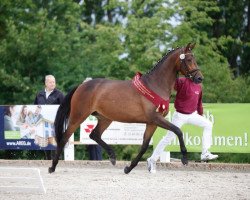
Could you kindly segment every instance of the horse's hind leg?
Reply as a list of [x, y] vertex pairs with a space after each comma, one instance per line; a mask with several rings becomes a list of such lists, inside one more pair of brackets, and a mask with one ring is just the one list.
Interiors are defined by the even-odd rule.
[[90, 138], [97, 142], [97, 143], [105, 149], [109, 156], [111, 162], [114, 166], [116, 163], [116, 157], [114, 152], [112, 148], [105, 142], [101, 139], [101, 137], [102, 133], [106, 130], [111, 123], [112, 121], [104, 117], [105, 116], [98, 115], [97, 118], [98, 118], [98, 122], [96, 127], [93, 130], [90, 135]]
[[49, 169], [49, 173], [50, 173], [54, 172], [58, 163], [60, 155], [61, 155], [65, 145], [68, 141], [71, 136], [80, 125], [87, 117], [89, 115], [87, 112], [82, 115], [82, 116], [78, 113], [70, 116], [69, 121], [67, 128], [63, 134], [59, 144], [57, 144], [56, 153], [56, 154], [52, 162], [52, 166]]
[[147, 124], [146, 129], [144, 133], [143, 143], [141, 147], [140, 151], [136, 158], [131, 162], [130, 166], [126, 166], [124, 169], [125, 174], [128, 174], [136, 165], [137, 167], [137, 165], [141, 158], [148, 148], [150, 140], [157, 127], [158, 126], [152, 125], [148, 125]]
[[68, 141], [71, 136], [80, 124], [76, 124], [73, 126], [70, 124], [69, 124], [67, 129], [66, 130], [63, 134], [62, 139], [61, 139], [59, 144], [57, 144], [56, 153], [54, 158], [52, 162], [52, 167], [49, 168], [49, 173], [50, 173], [54, 172], [57, 164], [58, 164], [59, 158], [64, 148], [64, 147]]
[[57, 144], [56, 153], [54, 159], [53, 157], [52, 165], [49, 169], [49, 173], [50, 173], [54, 172], [57, 164], [58, 164], [59, 158], [62, 152], [64, 147], [68, 140], [68, 137], [66, 137], [66, 133], [67, 132], [63, 133], [63, 136], [59, 144]]

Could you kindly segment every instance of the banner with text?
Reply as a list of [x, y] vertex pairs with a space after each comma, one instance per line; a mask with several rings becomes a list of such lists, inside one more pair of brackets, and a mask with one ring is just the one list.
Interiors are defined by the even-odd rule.
[[[32, 150], [49, 149], [55, 149], [56, 143], [55, 144], [54, 121], [58, 105], [44, 105], [40, 106], [34, 105], [18, 105], [14, 106], [0, 106], [0, 149], [28, 149]], [[249, 140], [250, 136], [250, 114], [250, 104], [204, 104], [204, 113], [207, 118], [213, 122], [213, 136], [212, 140], [213, 144], [210, 150], [214, 152], [250, 153], [250, 145]], [[143, 140], [143, 136], [145, 129], [145, 124], [130, 124], [117, 122], [113, 122], [103, 134], [102, 139], [109, 144], [130, 144], [141, 145]], [[184, 125], [181, 129], [183, 130], [185, 143], [189, 152], [201, 152], [202, 136], [202, 128], [190, 125]], [[95, 142], [89, 138], [89, 134], [93, 130], [97, 123], [97, 118], [90, 116], [81, 124], [80, 131], [80, 142], [84, 144], [95, 144]], [[158, 127], [153, 137], [153, 143], [151, 142], [155, 147], [161, 138], [166, 135], [167, 131]], [[179, 151], [179, 143], [177, 138], [165, 149], [171, 151]], [[172, 103], [170, 106], [170, 112], [166, 118], [170, 121], [174, 110]]]
[[54, 122], [55, 116], [59, 105], [16, 105], [14, 106], [0, 106], [0, 149], [17, 149], [40, 150], [51, 150], [55, 149], [56, 145], [54, 127]]
[[[141, 145], [143, 141], [143, 136], [145, 129], [146, 125], [145, 124], [125, 123], [116, 122], [112, 122], [110, 126], [106, 129], [102, 136], [102, 139], [108, 144], [122, 144]], [[89, 138], [89, 135], [93, 129], [94, 129], [97, 124], [97, 120], [94, 116], [90, 116], [81, 124], [80, 131], [80, 142], [84, 144], [96, 144], [96, 142]], [[152, 140], [151, 143], [149, 144], [152, 144]]]
[[[204, 116], [213, 122], [212, 145], [213, 146], [209, 149], [213, 152], [245, 153], [250, 153], [250, 141], [249, 143], [250, 135], [250, 104], [239, 104], [233, 103], [231, 104], [204, 104]], [[184, 125], [181, 129], [184, 135], [184, 139], [188, 152], [201, 152], [202, 146], [202, 139], [203, 129], [199, 127], [191, 125]], [[153, 141], [154, 149], [161, 139], [163, 137], [166, 135], [167, 131], [158, 127], [153, 137]], [[172, 142], [166, 149], [168, 151], [180, 151], [179, 142], [177, 136]], [[171, 118], [174, 111], [173, 104], [170, 104], [170, 111], [167, 118], [171, 122]]]

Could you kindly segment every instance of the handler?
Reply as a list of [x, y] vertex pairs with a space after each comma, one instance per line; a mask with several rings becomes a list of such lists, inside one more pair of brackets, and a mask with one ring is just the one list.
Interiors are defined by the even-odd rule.
[[[215, 155], [209, 152], [209, 148], [211, 147], [212, 139], [212, 130], [213, 124], [207, 119], [203, 116], [202, 95], [202, 88], [201, 84], [195, 84], [191, 79], [182, 77], [181, 78], [177, 78], [175, 84], [174, 88], [177, 92], [176, 97], [174, 104], [176, 110], [173, 115], [172, 122], [174, 125], [180, 128], [185, 124], [190, 124], [198, 126], [203, 127], [202, 147], [201, 160], [204, 161], [217, 159], [219, 155]], [[164, 151], [165, 147], [171, 143], [171, 142], [176, 136], [172, 131], [168, 131], [166, 135], [161, 140], [158, 144], [153, 153], [147, 160], [148, 165], [148, 169], [150, 173], [156, 173], [156, 163], [159, 158], [161, 153]]]

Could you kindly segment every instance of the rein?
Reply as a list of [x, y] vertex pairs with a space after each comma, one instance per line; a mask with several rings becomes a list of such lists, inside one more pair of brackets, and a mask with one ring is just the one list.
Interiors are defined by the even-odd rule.
[[139, 72], [137, 72], [132, 81], [134, 87], [144, 96], [150, 101], [157, 107], [156, 112], [164, 113], [168, 111], [169, 107], [169, 99], [165, 100], [158, 95], [154, 92], [148, 88], [142, 83], [141, 78], [142, 74]]

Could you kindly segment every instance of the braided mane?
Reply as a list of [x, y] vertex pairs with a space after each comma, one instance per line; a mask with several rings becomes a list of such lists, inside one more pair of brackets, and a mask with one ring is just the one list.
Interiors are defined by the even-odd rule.
[[177, 47], [175, 50], [174, 48], [168, 51], [167, 54], [166, 54], [159, 60], [157, 62], [152, 69], [147, 72], [146, 74], [149, 74], [160, 66], [168, 57], [170, 55], [177, 50], [181, 48]]

